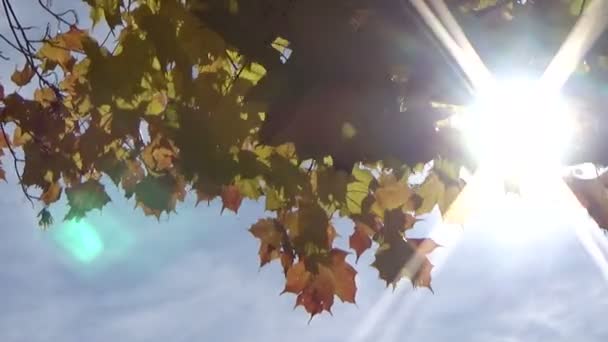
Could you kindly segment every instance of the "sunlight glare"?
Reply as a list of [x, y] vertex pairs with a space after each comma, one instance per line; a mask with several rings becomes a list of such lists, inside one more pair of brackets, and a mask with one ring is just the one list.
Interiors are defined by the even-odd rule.
[[492, 166], [505, 177], [517, 179], [530, 171], [539, 171], [554, 170], [561, 167], [561, 161], [572, 139], [576, 125], [573, 114], [558, 93], [549, 93], [538, 86], [538, 82], [526, 79], [515, 79], [496, 83], [480, 92], [476, 102], [462, 115], [454, 118], [452, 125], [464, 131], [467, 144], [479, 161]]

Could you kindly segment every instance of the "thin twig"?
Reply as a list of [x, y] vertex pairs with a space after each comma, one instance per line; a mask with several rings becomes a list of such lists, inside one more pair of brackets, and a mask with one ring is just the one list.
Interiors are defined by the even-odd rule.
[[4, 122], [0, 122], [0, 129], [2, 133], [3, 137], [12, 156], [14, 164], [15, 172], [18, 178], [22, 191], [26, 197], [33, 207], [35, 206], [33, 200], [35, 197], [31, 195], [27, 192], [27, 188], [23, 181], [22, 176], [19, 171], [18, 166], [18, 162], [21, 160], [17, 156], [7, 135], [4, 126]]
[[[39, 5], [47, 12], [53, 16], [57, 21], [69, 26], [70, 27], [78, 24], [78, 17], [75, 11], [71, 9], [60, 13], [57, 13], [51, 10], [48, 6], [44, 4], [42, 0], [38, 0]], [[66, 14], [72, 14], [74, 17], [74, 22], [72, 23], [69, 22], [63, 18]]]

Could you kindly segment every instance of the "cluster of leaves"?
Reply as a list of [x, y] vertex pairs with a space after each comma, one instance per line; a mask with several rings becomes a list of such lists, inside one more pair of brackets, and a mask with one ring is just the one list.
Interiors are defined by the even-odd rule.
[[[277, 215], [258, 221], [249, 231], [260, 240], [260, 265], [279, 259], [287, 281], [284, 291], [297, 295], [296, 303], [312, 315], [331, 310], [335, 297], [354, 304], [356, 295], [355, 270], [346, 260], [347, 252], [334, 247], [335, 230], [330, 221], [337, 215], [351, 217], [355, 226], [348, 242], [358, 257], [376, 244], [374, 266], [388, 286], [407, 276], [414, 286], [431, 288], [431, 264], [426, 256], [438, 246], [432, 240], [406, 238], [419, 216], [438, 206], [444, 214], [463, 187], [455, 170], [468, 161], [451, 136], [437, 133], [436, 122], [447, 114], [430, 106], [430, 99], [439, 94], [442, 100], [463, 99], [457, 77], [425, 39], [419, 28], [401, 16], [398, 1], [379, 1], [373, 5], [356, 1], [325, 1], [151, 0], [115, 1], [87, 0], [94, 26], [104, 20], [116, 37], [111, 47], [93, 38], [89, 31], [72, 24], [64, 33], [44, 37], [34, 53], [26, 54], [26, 63], [10, 77], [18, 88], [38, 79], [40, 83], [30, 100], [17, 91], [6, 95], [0, 87], [0, 153], [8, 148], [23, 168], [18, 177], [27, 197], [41, 201], [40, 223], [46, 227], [53, 222], [49, 207], [65, 193], [69, 208], [64, 220], [78, 219], [110, 202], [103, 176], [121, 188], [145, 214], [156, 217], [173, 212], [189, 191], [195, 192], [199, 202], [220, 198], [225, 209], [237, 212], [243, 199], [264, 200], [266, 209]], [[413, 166], [435, 159], [435, 166], [421, 185], [408, 182]], [[44, 75], [59, 74], [58, 82], [50, 82]], [[11, 138], [4, 125], [15, 126]], [[14, 154], [17, 147], [23, 150], [23, 159]], [[30, 189], [39, 189], [40, 197], [29, 194]], [[468, 12], [481, 10], [480, 6], [466, 7]], [[482, 5], [489, 8], [497, 6], [496, 2]], [[0, 179], [6, 176], [0, 165]]]

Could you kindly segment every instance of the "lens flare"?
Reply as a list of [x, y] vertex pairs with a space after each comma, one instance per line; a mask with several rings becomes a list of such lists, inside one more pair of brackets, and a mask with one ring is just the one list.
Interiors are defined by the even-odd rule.
[[538, 86], [540, 82], [526, 79], [515, 79], [496, 83], [479, 93], [477, 101], [452, 124], [464, 131], [468, 146], [482, 163], [492, 166], [502, 175], [508, 178], [518, 178], [531, 172], [545, 172], [558, 169], [576, 130], [576, 123], [573, 114], [558, 93], [550, 93]]
[[98, 256], [100, 256], [104, 249], [104, 244], [102, 239], [96, 230], [89, 223], [84, 220], [79, 221], [70, 221], [57, 230], [55, 231], [54, 238], [57, 243], [76, 260], [82, 263], [90, 263], [96, 260]]

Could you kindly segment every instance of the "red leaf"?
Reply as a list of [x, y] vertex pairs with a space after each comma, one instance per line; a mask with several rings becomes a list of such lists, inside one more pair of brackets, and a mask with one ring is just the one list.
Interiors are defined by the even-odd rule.
[[229, 186], [225, 186], [222, 190], [221, 199], [222, 197], [223, 206], [221, 211], [223, 212], [226, 208], [236, 213], [237, 213], [240, 206], [243, 198], [237, 186], [232, 185]]
[[361, 225], [360, 223], [355, 223], [354, 233], [349, 237], [349, 247], [356, 252], [357, 261], [362, 254], [368, 249], [372, 246], [372, 240]]
[[311, 314], [311, 320], [315, 315], [325, 311], [330, 312], [334, 301], [334, 297], [335, 287], [331, 270], [319, 264], [319, 271], [297, 297], [296, 302], [296, 306], [301, 305]]

